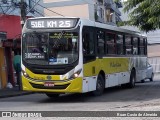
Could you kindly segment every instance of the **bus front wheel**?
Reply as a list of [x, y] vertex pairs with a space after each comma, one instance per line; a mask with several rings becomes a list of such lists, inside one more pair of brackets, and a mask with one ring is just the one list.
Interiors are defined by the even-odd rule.
[[96, 90], [94, 92], [93, 90], [93, 95], [97, 96], [102, 95], [103, 92], [105, 87], [105, 82], [103, 76], [100, 74], [99, 76], [98, 74], [96, 86]]
[[55, 98], [59, 97], [60, 94], [47, 93], [45, 94], [50, 98]]

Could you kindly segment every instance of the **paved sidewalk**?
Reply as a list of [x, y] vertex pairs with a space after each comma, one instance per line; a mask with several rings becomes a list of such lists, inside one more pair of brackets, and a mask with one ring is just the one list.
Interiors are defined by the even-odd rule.
[[17, 86], [13, 88], [8, 89], [10, 88], [0, 89], [0, 98], [4, 98], [9, 97], [18, 96], [30, 94], [33, 92], [28, 92], [19, 90], [19, 87]]

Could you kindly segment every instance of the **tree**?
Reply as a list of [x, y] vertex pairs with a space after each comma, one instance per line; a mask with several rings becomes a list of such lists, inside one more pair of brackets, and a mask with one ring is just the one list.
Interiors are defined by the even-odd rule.
[[129, 25], [136, 26], [141, 30], [147, 32], [158, 29], [160, 28], [160, 0], [128, 0], [124, 2], [124, 12], [128, 12], [129, 14], [129, 20], [122, 22], [121, 25]]

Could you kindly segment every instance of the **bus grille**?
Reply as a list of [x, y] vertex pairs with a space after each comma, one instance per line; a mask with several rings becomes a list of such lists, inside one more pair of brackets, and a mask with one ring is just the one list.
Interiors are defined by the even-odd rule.
[[38, 84], [30, 83], [32, 86], [32, 87], [40, 89], [66, 89], [69, 85], [70, 84], [60, 85], [55, 85], [52, 87], [47, 87], [42, 84]]

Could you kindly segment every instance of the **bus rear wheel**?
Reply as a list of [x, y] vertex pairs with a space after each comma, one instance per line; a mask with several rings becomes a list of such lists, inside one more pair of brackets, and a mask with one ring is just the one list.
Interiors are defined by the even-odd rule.
[[135, 73], [136, 72], [132, 71], [130, 76], [130, 80], [129, 83], [123, 84], [120, 86], [123, 88], [134, 88], [135, 86], [135, 77], [136, 79]]
[[154, 75], [152, 72], [151, 78], [149, 78], [152, 83]]
[[93, 90], [93, 95], [98, 96], [102, 95], [105, 87], [105, 82], [103, 77], [100, 73], [100, 75], [98, 75], [96, 86], [96, 90], [94, 92]]
[[130, 77], [130, 81], [131, 82], [127, 83], [127, 87], [130, 88], [134, 88], [135, 86], [135, 80], [136, 82], [135, 78], [136, 80], [135, 71], [132, 70]]
[[59, 97], [60, 94], [48, 93], [45, 94], [50, 98], [55, 98]]

